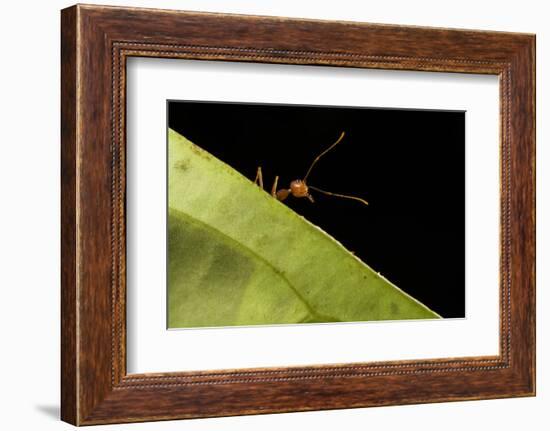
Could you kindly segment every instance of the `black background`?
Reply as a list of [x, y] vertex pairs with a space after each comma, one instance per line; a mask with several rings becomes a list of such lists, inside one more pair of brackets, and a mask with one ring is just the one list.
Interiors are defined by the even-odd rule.
[[346, 134], [344, 140], [318, 162], [308, 179], [308, 184], [330, 191], [358, 196], [367, 200], [369, 205], [312, 192], [316, 202], [290, 197], [284, 203], [333, 236], [370, 266], [402, 289], [446, 318], [465, 317], [465, 112], [259, 104], [246, 104], [168, 101], [168, 122], [170, 127], [252, 180], [258, 166], [262, 166], [265, 189], [270, 190], [275, 174], [280, 176], [279, 186], [287, 189], [291, 180], [303, 178], [312, 160], [335, 141], [343, 130]]

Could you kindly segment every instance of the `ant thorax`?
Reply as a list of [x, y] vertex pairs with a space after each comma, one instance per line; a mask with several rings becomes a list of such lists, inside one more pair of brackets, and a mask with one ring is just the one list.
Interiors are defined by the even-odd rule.
[[304, 181], [302, 180], [295, 180], [291, 182], [290, 186], [290, 190], [293, 196], [298, 198], [303, 197], [307, 197], [309, 194], [308, 187]]

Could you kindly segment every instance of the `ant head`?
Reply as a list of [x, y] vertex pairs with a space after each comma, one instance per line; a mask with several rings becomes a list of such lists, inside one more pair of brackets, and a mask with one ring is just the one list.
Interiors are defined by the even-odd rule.
[[309, 194], [308, 190], [308, 186], [306, 184], [303, 180], [295, 180], [291, 182], [290, 186], [290, 190], [293, 196], [298, 198], [303, 197], [307, 197]]

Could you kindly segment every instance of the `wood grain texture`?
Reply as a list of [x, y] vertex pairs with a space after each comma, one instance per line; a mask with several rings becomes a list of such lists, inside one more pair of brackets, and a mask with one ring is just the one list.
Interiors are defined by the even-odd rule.
[[[534, 86], [535, 40], [534, 35], [230, 15], [80, 5], [62, 10], [62, 419], [76, 425], [340, 408], [535, 395], [535, 199]], [[125, 324], [126, 271], [125, 252], [125, 140], [126, 58], [136, 56], [312, 65], [493, 74], [500, 76], [501, 134], [501, 210], [500, 355], [495, 357], [442, 358], [429, 360], [280, 368], [126, 375]]]

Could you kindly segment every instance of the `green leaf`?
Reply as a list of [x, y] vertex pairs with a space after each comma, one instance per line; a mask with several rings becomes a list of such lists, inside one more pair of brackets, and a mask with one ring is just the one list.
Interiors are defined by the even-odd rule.
[[169, 328], [243, 325], [414, 319], [439, 318], [437, 314], [402, 291], [350, 253], [337, 241], [258, 187], [239, 173], [172, 130], [169, 130], [168, 303], [168, 324]]

